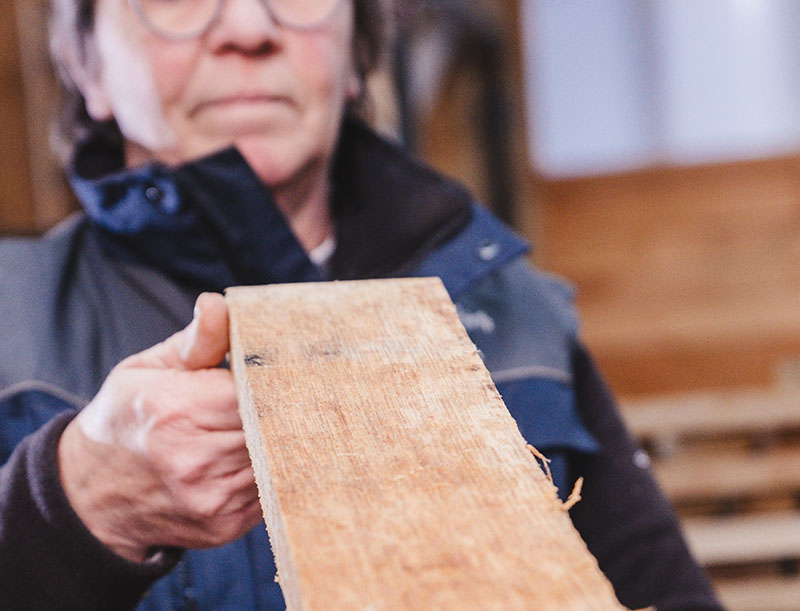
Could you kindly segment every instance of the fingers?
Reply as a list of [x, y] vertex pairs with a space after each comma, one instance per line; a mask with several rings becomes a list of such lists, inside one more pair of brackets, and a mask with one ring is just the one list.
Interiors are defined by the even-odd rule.
[[232, 373], [225, 369], [216, 368], [199, 371], [179, 371], [157, 372], [155, 376], [147, 377], [151, 372], [145, 372], [141, 377], [141, 383], [149, 385], [147, 389], [139, 392], [136, 400], [141, 407], [139, 411], [147, 417], [154, 415], [167, 426], [181, 427], [181, 433], [192, 431], [196, 434], [227, 430], [242, 430], [235, 385]]
[[123, 361], [125, 367], [171, 368], [176, 369], [193, 370], [216, 367], [224, 358], [229, 348], [228, 321], [228, 310], [223, 296], [215, 293], [203, 293], [198, 298], [195, 305], [193, 320], [187, 327], [171, 336], [164, 341]]
[[203, 368], [216, 367], [224, 358], [229, 349], [228, 318], [228, 309], [223, 296], [216, 293], [203, 293], [198, 297], [195, 307], [195, 313], [193, 321], [187, 329], [187, 337], [181, 348], [181, 357], [185, 368], [193, 370]]
[[[236, 490], [240, 489], [243, 482], [252, 486], [254, 478], [249, 455], [246, 449], [243, 435], [238, 435], [234, 432], [215, 434], [200, 440], [180, 439], [170, 444], [159, 443], [157, 447], [153, 447], [148, 456], [152, 461], [154, 469], [160, 473], [160, 479], [169, 487], [175, 490], [182, 489], [205, 489], [212, 488]], [[248, 471], [248, 476], [241, 481], [235, 481], [235, 477], [243, 471]], [[198, 442], [203, 442], [202, 447], [198, 448]]]
[[[87, 468], [98, 488], [86, 511], [78, 514], [101, 541], [132, 559], [149, 547], [175, 541], [186, 547], [217, 545], [238, 537], [261, 519], [257, 493], [237, 407], [236, 390], [231, 372], [217, 367], [229, 349], [227, 305], [221, 295], [207, 293], [197, 299], [192, 323], [160, 344], [126, 359], [112, 371], [98, 394], [76, 420], [97, 457]], [[119, 498], [131, 499], [129, 503], [118, 503]], [[118, 511], [121, 505], [129, 509], [128, 513]]]
[[257, 496], [249, 497], [237, 510], [220, 514], [216, 520], [195, 520], [188, 516], [166, 528], [153, 528], [161, 535], [161, 539], [156, 545], [195, 549], [215, 547], [239, 538], [261, 522], [262, 518], [261, 506]]

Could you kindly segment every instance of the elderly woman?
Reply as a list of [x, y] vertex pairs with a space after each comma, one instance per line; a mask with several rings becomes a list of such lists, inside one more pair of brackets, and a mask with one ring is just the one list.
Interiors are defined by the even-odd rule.
[[659, 609], [718, 609], [703, 575], [688, 554], [673, 515], [642, 463], [578, 337], [567, 287], [530, 269], [522, 259], [527, 246], [472, 201], [463, 189], [418, 164], [356, 119], [364, 96], [364, 78], [380, 54], [385, 8], [375, 0], [53, 0], [52, 43], [65, 86], [70, 180], [84, 210], [41, 239], [0, 241], [0, 333], [4, 355], [0, 362], [0, 588], [6, 609], [270, 609], [283, 607], [241, 429], [231, 374], [219, 366], [228, 350], [227, 311], [218, 291], [229, 285], [433, 274], [442, 277], [525, 437], [552, 458], [555, 481], [564, 493], [578, 476], [585, 476], [584, 500], [572, 510], [573, 519], [625, 604], [635, 608], [656, 604]]

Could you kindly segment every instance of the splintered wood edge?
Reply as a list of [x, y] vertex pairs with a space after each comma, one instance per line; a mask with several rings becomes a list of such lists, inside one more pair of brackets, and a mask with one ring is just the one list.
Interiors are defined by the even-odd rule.
[[[259, 422], [252, 395], [247, 382], [245, 356], [240, 339], [238, 326], [234, 323], [235, 313], [231, 313], [230, 322], [230, 364], [237, 388], [238, 408], [243, 425], [246, 445], [250, 456], [256, 481], [259, 499], [276, 568], [275, 580], [279, 583], [288, 609], [305, 609], [301, 596], [301, 590], [292, 549], [287, 537], [287, 532], [280, 506], [279, 496], [269, 475], [270, 469], [261, 438]], [[236, 311], [231, 306], [242, 293], [239, 286], [226, 289], [225, 294], [230, 313]]]

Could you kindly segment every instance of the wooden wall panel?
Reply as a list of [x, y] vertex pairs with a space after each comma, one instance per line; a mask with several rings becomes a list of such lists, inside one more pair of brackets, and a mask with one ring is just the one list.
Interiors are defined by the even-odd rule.
[[30, 176], [35, 212], [32, 229], [36, 231], [47, 229], [77, 207], [70, 190], [66, 183], [63, 172], [51, 149], [51, 136], [53, 123], [60, 99], [60, 90], [53, 72], [48, 49], [49, 42], [47, 24], [48, 2], [32, 2], [28, 0], [16, 0], [21, 63], [26, 95], [26, 104]]
[[59, 90], [49, 62], [47, 26], [48, 3], [17, 0], [7, 3], [0, 21], [0, 233], [35, 233], [47, 229], [76, 207], [61, 170], [51, 151], [50, 140], [52, 120], [57, 108]]
[[29, 170], [22, 76], [17, 47], [17, 28], [15, 12], [7, 2], [0, 21], [0, 231], [16, 231], [28, 229], [31, 225], [35, 216]]
[[770, 384], [780, 363], [800, 353], [800, 156], [687, 169], [667, 168], [607, 177], [551, 182], [537, 180], [538, 241], [536, 259], [541, 266], [569, 277], [579, 288], [578, 304], [584, 318], [584, 336], [618, 391], [624, 394]]

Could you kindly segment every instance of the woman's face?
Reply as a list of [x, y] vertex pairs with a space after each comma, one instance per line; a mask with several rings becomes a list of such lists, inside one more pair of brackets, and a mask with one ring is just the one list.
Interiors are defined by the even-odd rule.
[[182, 41], [167, 40], [151, 32], [139, 19], [126, 0], [97, 0], [94, 36], [97, 59], [82, 87], [90, 115], [98, 121], [115, 117], [125, 139], [129, 166], [155, 159], [170, 164], [178, 164], [235, 144], [262, 180], [276, 187], [317, 168], [326, 168], [334, 148], [346, 102], [360, 93], [352, 55], [353, 9], [351, 0], [344, 2], [322, 26], [309, 30], [290, 29], [273, 22], [260, 0], [225, 0], [217, 21], [201, 37]]

